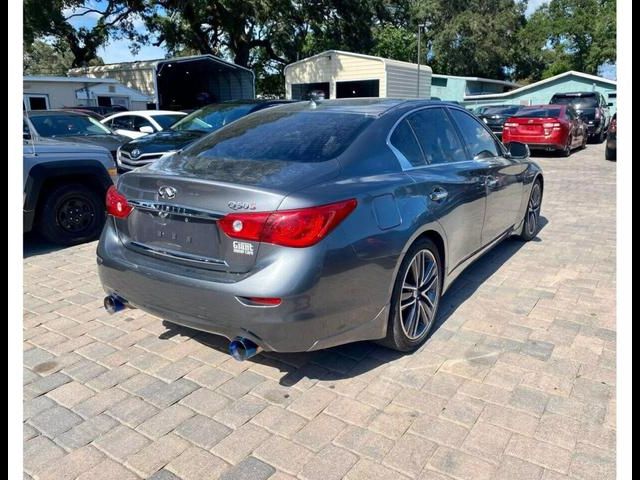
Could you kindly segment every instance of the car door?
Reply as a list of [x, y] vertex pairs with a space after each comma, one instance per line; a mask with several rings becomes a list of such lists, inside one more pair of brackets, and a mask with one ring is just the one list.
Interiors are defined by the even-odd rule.
[[415, 182], [415, 194], [425, 199], [425, 217], [436, 218], [445, 232], [447, 245], [447, 268], [449, 272], [480, 248], [483, 222], [485, 211], [485, 190], [481, 165], [468, 159], [461, 141], [444, 107], [427, 107], [414, 112], [409, 115], [399, 123], [390, 140], [392, 144], [400, 142], [400, 137], [404, 137], [403, 142], [410, 144], [414, 142], [413, 161], [407, 171]]
[[482, 232], [482, 245], [486, 245], [508, 232], [522, 220], [520, 216], [523, 193], [523, 175], [526, 169], [526, 164], [514, 159], [510, 159], [505, 156], [505, 149], [484, 125], [462, 109], [447, 108], [458, 128], [471, 158], [479, 164], [484, 166], [484, 187], [486, 191], [486, 210]]
[[581, 118], [577, 113], [572, 107], [567, 107], [565, 113], [566, 116], [571, 125], [571, 129], [570, 133], [572, 141], [572, 148], [575, 148], [581, 145], [584, 139], [585, 132], [584, 131], [584, 124]]

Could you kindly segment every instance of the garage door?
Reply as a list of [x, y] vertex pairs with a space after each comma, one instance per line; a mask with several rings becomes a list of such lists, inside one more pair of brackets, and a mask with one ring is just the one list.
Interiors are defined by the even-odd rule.
[[379, 97], [379, 80], [374, 80], [349, 81], [341, 82], [336, 82], [336, 98], [374, 97]]

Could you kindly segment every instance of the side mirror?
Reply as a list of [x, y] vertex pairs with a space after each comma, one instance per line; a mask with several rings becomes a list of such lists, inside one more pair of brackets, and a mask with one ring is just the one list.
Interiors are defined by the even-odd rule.
[[530, 157], [530, 151], [528, 145], [523, 143], [514, 141], [509, 143], [506, 145], [508, 152], [510, 158], [519, 159], [524, 159]]
[[23, 131], [23, 140], [29, 140], [31, 139], [31, 135], [29, 131]]
[[142, 133], [149, 134], [154, 133], [154, 131], [153, 127], [149, 126], [143, 126], [139, 128], [139, 131]]

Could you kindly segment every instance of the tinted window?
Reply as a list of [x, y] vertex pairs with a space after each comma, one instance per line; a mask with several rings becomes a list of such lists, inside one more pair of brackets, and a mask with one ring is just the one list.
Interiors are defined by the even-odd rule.
[[124, 116], [117, 117], [112, 120], [112, 128], [115, 129], [134, 130], [133, 121], [133, 117], [128, 115]]
[[554, 95], [550, 103], [555, 104], [567, 104], [572, 105], [577, 108], [592, 108], [598, 106], [598, 97], [594, 94], [592, 95]]
[[212, 132], [250, 113], [257, 106], [252, 104], [245, 105], [214, 105], [202, 108], [184, 117], [172, 126], [172, 130], [186, 130]]
[[81, 135], [86, 136], [113, 134], [110, 130], [91, 117], [82, 115], [75, 115], [60, 113], [53, 113], [49, 115], [44, 115], [30, 116], [30, 119], [35, 129], [40, 136], [47, 137], [57, 137]]
[[425, 165], [425, 160], [419, 145], [413, 132], [407, 121], [408, 120], [403, 120], [395, 129], [390, 139], [390, 143], [403, 155], [412, 166], [418, 166]]
[[428, 108], [411, 115], [408, 119], [411, 126], [415, 132], [424, 153], [428, 164], [438, 164], [462, 161], [466, 160], [466, 155], [454, 127], [443, 109], [439, 108]]
[[450, 111], [460, 130], [463, 138], [472, 157], [472, 158], [493, 157], [500, 155], [497, 145], [493, 137], [483, 125], [473, 117], [463, 111], [452, 109]]
[[536, 118], [551, 117], [556, 118], [560, 116], [561, 112], [561, 108], [553, 108], [537, 107], [529, 108], [521, 109], [518, 113], [513, 116], [517, 117]]
[[507, 107], [490, 107], [485, 110], [482, 115], [486, 116], [495, 115], [512, 115], [516, 113], [520, 108], [519, 106], [511, 106]]
[[161, 129], [166, 129], [170, 127], [170, 126], [185, 116], [183, 115], [162, 114], [164, 115], [154, 115], [153, 119], [163, 128]]
[[143, 117], [137, 116], [136, 115], [133, 119], [134, 130], [139, 130], [141, 127], [146, 126], [153, 128], [154, 130], [155, 132], [155, 129], [151, 123], [150, 121]]
[[[185, 156], [192, 156], [204, 158], [239, 159], [262, 161], [274, 160], [310, 163], [329, 160], [343, 152], [372, 120], [369, 116], [355, 114], [318, 112], [294, 112], [275, 109], [266, 109], [239, 120], [233, 124], [210, 135], [189, 147], [184, 152]], [[186, 161], [193, 168], [200, 168], [198, 159]]]

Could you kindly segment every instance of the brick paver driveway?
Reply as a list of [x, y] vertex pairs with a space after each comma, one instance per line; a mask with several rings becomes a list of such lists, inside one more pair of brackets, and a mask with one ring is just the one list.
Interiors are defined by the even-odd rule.
[[603, 145], [592, 145], [568, 158], [539, 158], [547, 176], [543, 214], [547, 221], [536, 242], [507, 241], [465, 273], [443, 299], [440, 326], [420, 352], [404, 356], [366, 342], [309, 354], [263, 354], [242, 364], [228, 357], [225, 340], [167, 324], [135, 309], [111, 317], [102, 311], [102, 294], [95, 271], [95, 243], [46, 253], [28, 242], [24, 267], [24, 466], [26, 478], [51, 479], [231, 479], [379, 479], [598, 479], [615, 478], [615, 164], [604, 160]]

